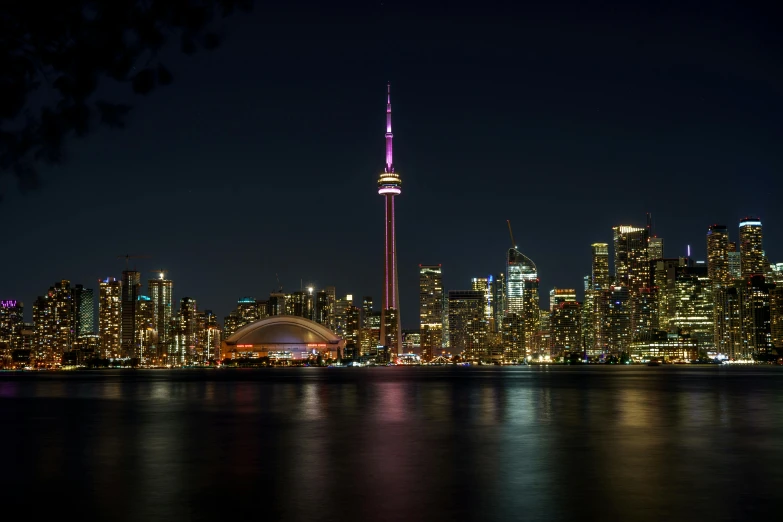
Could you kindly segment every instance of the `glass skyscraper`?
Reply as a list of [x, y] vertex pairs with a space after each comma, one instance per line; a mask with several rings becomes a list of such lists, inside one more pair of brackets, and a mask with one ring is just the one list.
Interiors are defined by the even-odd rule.
[[443, 301], [442, 266], [438, 265], [419, 265], [420, 299], [420, 338], [421, 356], [423, 360], [428, 361], [432, 359], [436, 353], [441, 351], [443, 339]]

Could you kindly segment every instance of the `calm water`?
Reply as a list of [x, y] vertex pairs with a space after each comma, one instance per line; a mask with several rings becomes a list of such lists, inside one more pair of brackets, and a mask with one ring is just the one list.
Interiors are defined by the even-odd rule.
[[236, 519], [361, 521], [514, 520], [776, 520], [783, 494], [783, 368], [595, 367], [580, 368], [451, 368], [299, 369], [0, 374], [0, 445], [4, 469], [0, 479], [6, 509], [16, 503], [31, 508], [33, 518], [74, 514], [85, 520], [227, 520]]

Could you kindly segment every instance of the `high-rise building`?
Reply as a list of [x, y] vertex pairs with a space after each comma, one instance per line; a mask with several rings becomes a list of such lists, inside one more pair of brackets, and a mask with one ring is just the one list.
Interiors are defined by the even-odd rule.
[[370, 308], [369, 312], [365, 309], [364, 322], [365, 326], [361, 329], [360, 334], [361, 356], [371, 356], [376, 354], [378, 346], [380, 342], [380, 333], [381, 315], [380, 311], [374, 311]]
[[501, 335], [504, 361], [508, 363], [515, 363], [524, 359], [526, 355], [525, 351], [524, 342], [523, 320], [519, 314], [511, 313], [504, 316], [501, 331]]
[[649, 236], [649, 229], [623, 225], [613, 227], [614, 245], [614, 252], [615, 284], [628, 287], [632, 296], [636, 294], [640, 288], [647, 286], [649, 282], [648, 242]]
[[582, 353], [581, 340], [581, 304], [575, 300], [567, 300], [557, 301], [551, 312], [550, 324], [551, 338], [551, 355], [555, 356], [566, 353]]
[[286, 294], [279, 292], [270, 293], [267, 303], [267, 316], [274, 316], [285, 315], [286, 311]]
[[[495, 305], [494, 301], [496, 292], [495, 291], [495, 281], [492, 275], [488, 276], [489, 277], [472, 278], [471, 283], [471, 289], [475, 291], [483, 291], [485, 294], [484, 303], [485, 301], [485, 317], [494, 324], [495, 316]], [[492, 327], [493, 331], [496, 328]]]
[[584, 348], [587, 357], [593, 357], [604, 353], [606, 345], [605, 339], [606, 323], [606, 307], [602, 306], [602, 293], [609, 291], [612, 279], [609, 267], [609, 249], [607, 243], [593, 243], [591, 247], [592, 253], [592, 268], [591, 275], [585, 278], [585, 297], [582, 314], [586, 316], [582, 324], [582, 329], [585, 343]]
[[139, 358], [138, 348], [135, 344], [136, 336], [135, 328], [136, 324], [136, 315], [137, 299], [140, 292], [140, 272], [133, 270], [124, 270], [122, 273], [122, 305], [121, 312], [122, 316], [121, 337], [121, 349], [123, 357], [128, 358]]
[[300, 290], [286, 295], [286, 315], [290, 315], [302, 317], [307, 317], [308, 309], [308, 296], [307, 292]]
[[630, 305], [630, 294], [628, 288], [624, 286], [613, 286], [607, 291], [602, 292], [600, 304], [605, 323], [602, 333], [603, 353], [620, 353], [628, 350], [632, 337], [630, 325], [631, 321]]
[[748, 277], [754, 275], [765, 275], [767, 271], [767, 263], [762, 244], [762, 223], [758, 218], [746, 217], [740, 223], [739, 229], [741, 262], [741, 272], [743, 277]]
[[443, 300], [442, 265], [423, 265], [419, 264], [420, 299], [420, 340], [421, 356], [424, 361], [429, 361], [442, 349], [443, 324]]
[[315, 304], [315, 321], [330, 328], [332, 320], [330, 314], [331, 304], [327, 292], [322, 290], [316, 293]]
[[523, 351], [532, 350], [534, 340], [539, 330], [539, 280], [536, 266], [528, 257], [524, 255], [516, 247], [508, 250], [506, 273], [506, 301], [507, 313], [516, 313], [523, 320]]
[[709, 227], [707, 234], [707, 256], [709, 277], [715, 287], [719, 285], [724, 286], [731, 284], [731, 278], [729, 270], [729, 236], [727, 227], [723, 225], [714, 224]]
[[122, 316], [121, 312], [122, 306], [122, 286], [121, 281], [111, 277], [99, 282], [99, 333], [101, 357], [106, 358], [115, 358], [120, 356], [120, 349]]
[[211, 310], [205, 310], [200, 316], [201, 322], [198, 333], [199, 337], [198, 345], [200, 348], [200, 363], [209, 363], [220, 358], [220, 346], [222, 338], [221, 329], [216, 316]]
[[336, 290], [334, 286], [326, 286], [323, 291], [325, 292], [326, 296], [326, 303], [327, 305], [325, 310], [324, 315], [327, 319], [323, 324], [333, 331], [335, 330], [335, 316]]
[[746, 351], [744, 346], [741, 307], [741, 294], [740, 287], [741, 283], [736, 282], [731, 286], [719, 286], [715, 291], [715, 306], [718, 310], [715, 315], [716, 321], [715, 329], [716, 335], [714, 342], [716, 352], [734, 359], [743, 357]]
[[771, 340], [773, 347], [777, 349], [780, 354], [783, 349], [783, 281], [777, 282], [775, 287], [769, 289], [770, 305], [770, 328]]
[[174, 340], [169, 355], [169, 363], [175, 365], [193, 362], [198, 350], [198, 327], [197, 304], [195, 299], [188, 297], [184, 297], [180, 299], [180, 307], [175, 322]]
[[46, 296], [39, 297], [34, 304], [33, 311], [35, 326], [36, 343], [39, 356], [48, 363], [61, 363], [63, 353], [70, 351], [75, 339], [75, 316], [72, 289], [68, 280], [61, 280], [50, 287]]
[[650, 260], [660, 259], [664, 257], [664, 245], [663, 238], [657, 237], [651, 237], [649, 243], [648, 252], [648, 256]]
[[75, 327], [75, 336], [78, 337], [95, 333], [94, 312], [94, 295], [92, 289], [84, 288], [82, 284], [78, 284], [72, 289], [73, 295]]
[[576, 290], [574, 289], [553, 288], [550, 292], [549, 297], [549, 313], [553, 312], [562, 302], [576, 302]]
[[348, 294], [345, 298], [337, 299], [334, 306], [334, 332], [339, 336], [346, 340], [346, 333], [348, 326], [348, 315], [352, 312], [353, 302], [353, 298], [352, 294]]
[[361, 330], [360, 326], [361, 322], [361, 309], [351, 304], [346, 307], [344, 314], [344, 326], [343, 337], [346, 341], [345, 350], [345, 357], [353, 359], [358, 357], [361, 351], [360, 334]]
[[494, 309], [495, 327], [498, 332], [501, 329], [503, 324], [503, 317], [505, 316], [506, 304], [506, 290], [505, 275], [501, 272], [495, 279], [495, 283], [494, 288], [495, 292], [494, 301]]
[[598, 290], [605, 290], [609, 289], [611, 282], [609, 266], [609, 252], [607, 243], [595, 243], [591, 245], [592, 249], [592, 273], [593, 289]]
[[737, 248], [737, 244], [734, 242], [730, 242], [728, 248], [728, 262], [729, 276], [732, 281], [737, 280], [742, 278], [741, 261], [741, 252]]
[[138, 295], [137, 300], [135, 318], [136, 322], [134, 331], [136, 337], [133, 345], [137, 348], [137, 356], [141, 365], [150, 365], [158, 362], [158, 354], [157, 350], [158, 342], [158, 336], [155, 324], [155, 317], [156, 307], [154, 302], [149, 296], [143, 295]]
[[362, 328], [366, 328], [369, 327], [369, 320], [373, 312], [373, 301], [372, 296], [364, 296], [362, 304]]
[[739, 283], [741, 304], [740, 311], [742, 318], [742, 341], [745, 348], [744, 356], [755, 356], [763, 360], [767, 360], [773, 355], [771, 305], [770, 294], [774, 294], [775, 284], [767, 283], [763, 275], [753, 275], [747, 277]]
[[384, 346], [388, 346], [391, 353], [397, 354], [401, 353], [401, 323], [399, 319], [399, 294], [397, 264], [396, 237], [394, 205], [394, 197], [401, 193], [401, 178], [395, 170], [393, 162], [392, 143], [393, 139], [391, 119], [390, 85], [387, 85], [386, 134], [386, 165], [378, 180], [378, 194], [383, 196], [385, 200], [385, 243], [384, 280], [382, 301], [381, 340]]
[[586, 357], [595, 355], [595, 348], [596, 334], [600, 326], [600, 322], [596, 320], [597, 311], [596, 304], [597, 298], [600, 294], [600, 291], [594, 290], [592, 275], [588, 275], [583, 277], [584, 300], [581, 309], [582, 316], [581, 320], [582, 344], [582, 349]]
[[461, 291], [450, 290], [448, 294], [448, 307], [451, 349], [453, 354], [460, 354], [464, 360], [473, 361], [485, 360], [488, 356], [488, 343], [489, 325], [485, 315], [485, 291]]
[[707, 234], [707, 259], [708, 275], [712, 286], [713, 306], [713, 316], [712, 320], [713, 334], [712, 345], [719, 353], [725, 344], [722, 340], [726, 335], [721, 330], [727, 323], [719, 316], [724, 313], [723, 302], [726, 296], [722, 290], [731, 287], [733, 279], [729, 266], [730, 243], [727, 227], [723, 225], [714, 224], [709, 227]]
[[687, 334], [698, 343], [699, 348], [709, 351], [713, 351], [715, 347], [714, 309], [715, 305], [712, 283], [710, 279], [708, 267], [702, 266], [681, 265], [675, 268], [674, 297], [674, 313], [668, 324], [671, 333]]
[[677, 307], [678, 295], [676, 287], [677, 273], [679, 267], [689, 266], [690, 262], [688, 258], [683, 257], [679, 258], [664, 258], [650, 261], [651, 280], [655, 294], [656, 312], [656, 329], [672, 333], [677, 332], [672, 323], [676, 313]]
[[0, 303], [0, 350], [4, 359], [10, 360], [13, 351], [23, 349], [23, 338], [22, 331], [24, 328], [24, 306], [22, 302], [14, 300], [2, 300]]
[[170, 342], [170, 333], [168, 330], [173, 314], [173, 281], [165, 278], [165, 272], [160, 272], [158, 278], [148, 280], [148, 293], [153, 305], [154, 311], [154, 327], [157, 333], [158, 340], [157, 344], [168, 351], [167, 347]]

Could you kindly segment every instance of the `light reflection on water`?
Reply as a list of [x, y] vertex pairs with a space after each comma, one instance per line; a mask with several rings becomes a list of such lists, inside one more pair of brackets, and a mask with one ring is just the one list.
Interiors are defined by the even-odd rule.
[[[107, 372], [0, 376], [0, 447], [4, 448], [3, 492], [21, 502], [35, 503], [36, 492], [46, 491], [50, 501], [38, 507], [41, 517], [77, 508], [87, 519], [145, 520], [152, 518], [201, 520], [258, 518], [260, 511], [275, 520], [502, 520], [513, 519], [658, 520], [676, 518], [720, 520], [753, 519], [775, 507], [783, 479], [783, 373], [780, 368], [727, 369], [609, 367], [583, 368], [466, 368], [310, 369], [191, 372]], [[118, 511], [118, 498], [134, 500]]]

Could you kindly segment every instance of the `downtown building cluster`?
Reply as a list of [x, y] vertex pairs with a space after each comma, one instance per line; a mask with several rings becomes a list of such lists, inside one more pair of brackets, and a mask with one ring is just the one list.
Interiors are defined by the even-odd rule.
[[771, 264], [764, 253], [761, 220], [749, 217], [739, 222], [739, 241], [730, 241], [727, 226], [711, 225], [706, 235], [707, 261], [695, 261], [689, 256], [669, 258], [664, 256], [663, 239], [652, 235], [649, 219], [647, 226], [613, 226], [611, 252], [609, 243], [595, 243], [590, 246], [592, 257], [590, 274], [583, 278], [584, 300], [578, 302], [576, 289], [551, 288], [547, 307], [541, 308], [537, 265], [514, 246], [507, 253], [505, 274], [472, 279], [470, 289], [443, 291], [442, 265], [420, 265], [420, 351], [424, 361], [442, 361], [456, 357], [465, 362], [512, 364], [528, 360], [621, 360], [625, 362], [657, 359], [686, 362], [698, 359], [727, 359], [737, 361], [775, 361], [783, 352], [783, 263]]
[[0, 308], [0, 354], [3, 367], [38, 367], [53, 368], [72, 365], [132, 366], [177, 366], [208, 363], [219, 358], [222, 329], [212, 311], [198, 309], [195, 299], [188, 297], [180, 298], [178, 311], [173, 308], [173, 281], [165, 279], [165, 272], [160, 272], [159, 277], [147, 280], [147, 294], [142, 293], [141, 273], [134, 270], [124, 270], [121, 279], [110, 277], [98, 282], [98, 321], [95, 325], [95, 291], [79, 284], [72, 286], [69, 280], [58, 281], [34, 301], [32, 309], [33, 323], [24, 323], [24, 304], [19, 301], [2, 301]]

